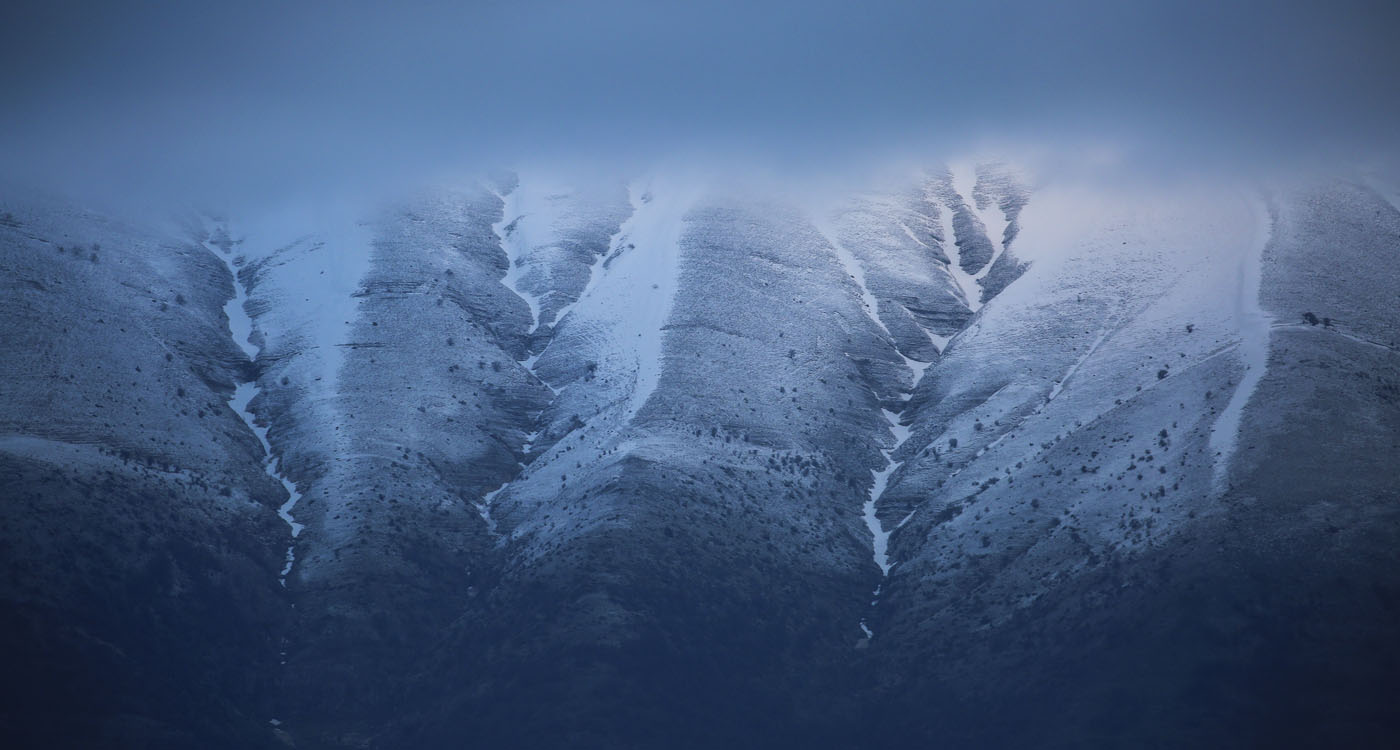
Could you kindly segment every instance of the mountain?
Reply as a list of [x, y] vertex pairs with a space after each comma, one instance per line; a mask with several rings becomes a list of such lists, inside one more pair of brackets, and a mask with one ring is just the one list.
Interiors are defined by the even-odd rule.
[[367, 208], [289, 206], [277, 216], [187, 211], [170, 220], [125, 220], [23, 192], [0, 198], [0, 316], [3, 623], [13, 657], [0, 727], [10, 746], [397, 748], [402, 747], [983, 747], [1387, 745], [1399, 736], [1400, 644], [1400, 211], [1387, 181], [1355, 175], [1265, 185], [1090, 186], [1039, 182], [1006, 163], [963, 163], [817, 187], [672, 170], [632, 177], [575, 179], [523, 170], [421, 191]]

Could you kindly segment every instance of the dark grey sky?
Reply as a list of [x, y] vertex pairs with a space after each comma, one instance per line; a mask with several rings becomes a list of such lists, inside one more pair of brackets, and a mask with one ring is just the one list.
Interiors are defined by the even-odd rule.
[[774, 164], [845, 160], [901, 150], [930, 152], [1001, 140], [1044, 145], [1121, 142], [1164, 158], [1268, 160], [1352, 155], [1392, 147], [1400, 105], [1400, 13], [1395, 2], [1146, 2], [1095, 0], [960, 3], [806, 0], [675, 3], [654, 1], [418, 3], [306, 2], [32, 2], [7, 3], [0, 31], [4, 103], [0, 110], [0, 164], [11, 177], [43, 177], [127, 191], [314, 190], [324, 184], [419, 177], [452, 167], [533, 159], [644, 160], [675, 153], [761, 158]]

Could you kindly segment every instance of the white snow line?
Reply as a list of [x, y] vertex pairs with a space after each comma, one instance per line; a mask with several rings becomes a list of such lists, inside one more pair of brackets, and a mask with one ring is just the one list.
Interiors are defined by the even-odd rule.
[[862, 308], [868, 317], [892, 340], [894, 339], [879, 317], [879, 302], [866, 283], [864, 271], [856, 257], [838, 238], [835, 228], [831, 226], [827, 219], [814, 213], [811, 218], [813, 225], [831, 247], [846, 273], [855, 283], [860, 291]]
[[1253, 240], [1240, 264], [1237, 294], [1234, 301], [1235, 315], [1241, 336], [1239, 351], [1246, 369], [1230, 400], [1214, 424], [1209, 440], [1211, 453], [1215, 457], [1213, 483], [1216, 492], [1221, 492], [1227, 487], [1228, 471], [1237, 447], [1243, 411], [1267, 369], [1272, 319], [1262, 308], [1259, 301], [1262, 269], [1263, 252], [1271, 237], [1272, 223], [1267, 205], [1258, 196], [1251, 196], [1250, 201], [1254, 211], [1256, 224]]
[[909, 238], [921, 246], [927, 249], [932, 249], [931, 246], [917, 236], [908, 226], [904, 221], [898, 222], [900, 227]]
[[486, 523], [488, 532], [491, 536], [497, 538], [498, 542], [503, 541], [498, 532], [497, 523], [491, 513], [491, 507], [495, 497], [509, 485], [511, 480], [507, 480], [494, 490], [483, 495], [480, 501], [475, 504], [479, 514]]
[[[860, 291], [863, 309], [868, 317], [877, 325], [898, 349], [898, 344], [879, 316], [879, 300], [870, 290], [866, 281], [864, 270], [858, 259], [838, 238], [837, 232], [829, 220], [814, 211], [811, 215], [812, 224], [830, 245], [846, 273], [857, 285]], [[919, 327], [936, 347], [941, 355], [951, 337], [936, 335], [919, 324]], [[930, 363], [917, 362], [900, 353], [908, 366], [916, 372], [916, 383]], [[900, 221], [899, 225], [911, 239], [925, 248], [930, 247], [917, 237], [904, 223]], [[912, 392], [904, 396], [904, 400], [909, 400], [912, 396]]]
[[[555, 314], [553, 323], [556, 330], [574, 308], [590, 294], [600, 275], [600, 266], [610, 253], [621, 234], [620, 230], [611, 237], [608, 245], [609, 253], [601, 256], [595, 256], [589, 267], [589, 277], [583, 289], [575, 300], [561, 307]], [[527, 358], [522, 364], [533, 374], [536, 364], [557, 338], [557, 332], [549, 337], [541, 351]], [[560, 394], [560, 389], [545, 381], [536, 374], [536, 378], [547, 387], [556, 395]]]
[[698, 190], [652, 181], [649, 185], [629, 184], [629, 197], [634, 211], [619, 230], [619, 252], [611, 263], [610, 274], [629, 282], [634, 291], [629, 300], [614, 300], [612, 304], [627, 305], [629, 327], [625, 325], [624, 340], [636, 340], [636, 365], [634, 387], [627, 414], [629, 420], [636, 415], [657, 387], [664, 365], [664, 329], [671, 312], [678, 289], [682, 254], [680, 246], [687, 224], [685, 217], [699, 197]]
[[973, 194], [976, 184], [976, 166], [974, 162], [968, 161], [960, 161], [948, 164], [948, 169], [952, 188], [967, 205], [971, 209], [976, 209], [973, 200]]
[[[589, 265], [589, 276], [583, 288], [575, 300], [561, 307], [555, 314], [553, 324], [557, 327], [576, 306], [590, 295], [606, 270], [603, 264], [623, 251], [622, 244], [626, 236], [627, 229], [638, 211], [639, 205], [633, 193], [633, 185], [628, 184], [630, 213], [619, 225], [618, 229], [609, 238], [606, 248], [602, 254], [595, 255]], [[551, 336], [550, 343], [554, 340]]]
[[[508, 193], [492, 192], [503, 201], [502, 219], [491, 226], [498, 239], [501, 247], [507, 258], [508, 268], [500, 283], [525, 302], [530, 310], [531, 324], [528, 333], [533, 335], [542, 324], [539, 298], [519, 288], [520, 277], [524, 272], [523, 257], [534, 248], [528, 247], [530, 233], [522, 230], [518, 223], [527, 219], [530, 215], [525, 209], [521, 195], [524, 188], [519, 184]], [[559, 390], [535, 374], [535, 365], [543, 351], [526, 357], [522, 364], [526, 370], [557, 396]], [[557, 311], [553, 322], [557, 323], [568, 309]], [[507, 232], [506, 227], [516, 224], [514, 231]]]
[[1116, 323], [1111, 323], [1105, 326], [1085, 353], [1075, 361], [1055, 384], [1047, 396], [1045, 403], [1047, 404], [1055, 399], [1063, 390], [1069, 381], [1104, 342], [1116, 327]]
[[882, 451], [887, 463], [882, 470], [872, 470], [873, 482], [869, 498], [863, 505], [863, 517], [872, 534], [873, 560], [881, 570], [882, 578], [887, 576], [892, 567], [888, 559], [888, 543], [890, 532], [883, 529], [883, 525], [877, 515], [877, 501], [886, 489], [890, 475], [901, 465], [889, 457], [890, 451]]
[[[893, 530], [886, 531], [876, 513], [878, 501], [887, 489], [890, 476], [903, 464], [893, 460], [892, 455], [912, 436], [912, 428], [901, 423], [900, 414], [882, 408], [882, 414], [890, 425], [891, 432], [895, 440], [893, 446], [881, 452], [887, 462], [883, 469], [871, 471], [873, 480], [868, 499], [863, 505], [863, 518], [872, 535], [872, 558], [881, 571], [881, 580], [887, 577], [894, 566], [888, 559], [888, 543]], [[931, 363], [920, 362], [904, 358], [915, 374], [911, 391], [918, 386]], [[882, 586], [878, 583], [873, 593], [872, 606], [877, 604]], [[868, 639], [874, 637], [863, 619], [860, 624]], [[908, 521], [908, 516], [895, 529]]]
[[[293, 482], [280, 472], [278, 460], [268, 438], [269, 428], [259, 425], [247, 405], [262, 391], [254, 380], [237, 384], [229, 405], [245, 422], [256, 437], [264, 450], [264, 471], [283, 486], [289, 497], [276, 512], [289, 526], [293, 543], [287, 548], [285, 565], [279, 575], [279, 582], [284, 588], [295, 561], [294, 542], [304, 528], [292, 515], [292, 511], [302, 496]], [[228, 270], [234, 289], [234, 297], [227, 302], [224, 309], [229, 323], [230, 335], [251, 361], [255, 360], [260, 350], [250, 341], [253, 330], [253, 321], [246, 311], [247, 289], [239, 278], [235, 258], [206, 241], [204, 245]]]
[[1274, 323], [1270, 326], [1270, 330], [1284, 329], [1291, 330], [1311, 331], [1331, 335], [1336, 335], [1360, 344], [1380, 349], [1392, 353], [1400, 353], [1400, 348], [1365, 338], [1346, 333], [1334, 327], [1316, 326], [1305, 324]]
[[[909, 358], [901, 353], [900, 355], [906, 365], [915, 374], [910, 389], [910, 395], [912, 395], [913, 390], [918, 387], [932, 362], [923, 362]], [[948, 337], [937, 337], [946, 343]], [[936, 339], [934, 343], [939, 343]]]
[[975, 313], [981, 308], [980, 287], [974, 277], [963, 270], [961, 264], [961, 251], [956, 242], [956, 234], [953, 221], [954, 207], [932, 195], [928, 197], [939, 209], [939, 218], [944, 238], [943, 249], [949, 260], [947, 270], [969, 310]]
[[[981, 228], [987, 232], [987, 238], [993, 245], [991, 257], [983, 267], [973, 275], [973, 279], [981, 288], [981, 282], [1001, 258], [1002, 253], [1007, 252], [1007, 227], [1012, 224], [998, 202], [990, 199], [990, 206], [983, 208], [977, 205], [977, 199], [974, 195], [977, 191], [977, 170], [976, 165], [966, 163], [952, 168], [953, 184], [977, 218], [981, 223]], [[958, 187], [960, 181], [966, 186], [966, 193]]]
[[519, 199], [521, 189], [518, 185], [507, 193], [494, 193], [503, 201], [503, 211], [501, 220], [492, 225], [492, 229], [499, 239], [501, 247], [507, 258], [508, 266], [505, 276], [501, 280], [502, 284], [527, 303], [531, 316], [531, 325], [528, 332], [533, 334], [540, 324], [540, 309], [539, 300], [533, 295], [521, 290], [518, 286], [520, 276], [524, 269], [521, 262], [524, 254], [530, 248], [522, 248], [522, 233], [517, 231], [508, 234], [506, 227], [525, 218], [520, 210]]
[[219, 248], [211, 246], [207, 240], [203, 245], [223, 263], [227, 270], [234, 289], [234, 296], [225, 303], [224, 310], [227, 320], [231, 337], [250, 360], [255, 360], [261, 349], [251, 341], [253, 326], [251, 318], [246, 312], [247, 292], [238, 276], [239, 269], [235, 259], [231, 254], [225, 255]]
[[[555, 317], [556, 328], [571, 311], [591, 293], [605, 270], [602, 264], [616, 252], [624, 235], [623, 228], [631, 218], [630, 214], [619, 227], [618, 231], [611, 235], [604, 254], [595, 256], [589, 266], [589, 277], [576, 299], [560, 308]], [[637, 211], [634, 204], [633, 215]], [[550, 343], [554, 340], [551, 336]]]
[[[602, 255], [595, 255], [589, 266], [589, 277], [576, 299], [560, 308], [555, 314], [553, 324], [556, 330], [574, 308], [590, 296], [605, 270], [602, 264], [620, 250], [626, 227], [637, 210], [636, 203], [629, 201], [633, 212], [619, 225], [619, 229], [610, 236], [606, 249]], [[525, 360], [525, 366], [533, 374], [536, 361], [550, 348], [557, 336], [552, 334], [541, 351]], [[560, 394], [560, 390], [536, 375], [538, 379], [556, 395]], [[631, 195], [631, 189], [629, 185], [629, 200]]]
[[1000, 258], [1004, 251], [999, 244], [992, 259], [976, 274], [971, 277], [978, 284], [980, 290], [982, 280], [986, 277], [996, 262]]
[[[504, 481], [495, 489], [483, 495], [479, 501], [474, 504], [481, 518], [485, 521], [488, 533], [497, 540], [497, 544], [503, 544], [505, 540], [498, 530], [498, 524], [492, 514], [492, 510], [495, 498], [509, 486], [512, 482], [521, 477], [521, 472]], [[522, 446], [522, 452], [528, 453], [539, 434], [538, 430], [529, 434]], [[520, 468], [524, 470], [525, 464], [519, 464]]]

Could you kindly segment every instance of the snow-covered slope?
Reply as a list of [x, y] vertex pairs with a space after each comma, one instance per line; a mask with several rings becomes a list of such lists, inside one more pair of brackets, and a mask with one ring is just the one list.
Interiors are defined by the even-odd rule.
[[[1046, 191], [1025, 212], [1027, 227], [1017, 242], [1035, 263], [1027, 276], [996, 299], [927, 374], [915, 399], [914, 434], [895, 456], [905, 461], [881, 510], [886, 522], [898, 522], [894, 555], [911, 557], [887, 587], [892, 597], [902, 597], [903, 575], [938, 594], [923, 606], [976, 608], [980, 618], [996, 621], [1035, 601], [1044, 587], [1081, 566], [1084, 556], [1163, 543], [1189, 516], [1211, 511], [1212, 432], [1244, 368], [1238, 350], [1256, 332], [1235, 301], [1244, 260], [1257, 254], [1255, 203], [1248, 194], [1223, 189], [1200, 194], [1116, 196], [1095, 206], [1084, 225], [1037, 234], [1037, 216], [1049, 227], [1075, 213], [1062, 204], [1083, 198]], [[971, 559], [1008, 567], [1005, 586], [1015, 593], [972, 604], [959, 584]], [[903, 607], [898, 615], [920, 623], [929, 613]], [[983, 589], [990, 583], [980, 575], [968, 584]]]
[[[1342, 734], [1371, 737], [1362, 716], [1386, 690], [1357, 665], [1322, 675], [1310, 660], [1357, 664], [1354, 639], [1376, 637], [1380, 604], [1328, 584], [1357, 565], [1379, 566], [1359, 576], [1393, 592], [1395, 568], [1380, 550], [1397, 529], [1387, 499], [1395, 496], [1395, 400], [1395, 350], [1347, 339], [1336, 320], [1387, 320], [1400, 281], [1387, 261], [1367, 275], [1344, 272], [1346, 258], [1391, 258], [1396, 217], [1356, 188], [1333, 186], [1277, 191], [1215, 186], [1162, 192], [1081, 193], [1046, 188], [1026, 207], [1016, 245], [1032, 270], [994, 299], [929, 372], [914, 399], [914, 433], [894, 456], [904, 460], [881, 504], [884, 519], [901, 524], [890, 539], [893, 567], [872, 626], [889, 664], [942, 665], [919, 674], [903, 672], [886, 709], [897, 733], [1019, 745], [1032, 736], [1013, 724], [989, 730], [981, 703], [991, 696], [1018, 701], [1035, 735], [1080, 736], [1118, 715], [1112, 737], [1155, 736], [1173, 744], [1247, 737], [1270, 742], [1322, 737], [1315, 723], [1324, 712], [1344, 713]], [[1262, 652], [1304, 654], [1257, 688], [1200, 687], [1218, 669], [1258, 676]], [[1314, 430], [1331, 423], [1345, 451], [1304, 444], [1331, 441], [1291, 423], [1304, 413]], [[1350, 636], [1326, 626], [1335, 609], [1366, 623]], [[1367, 535], [1349, 553], [1330, 540], [1344, 525]], [[1307, 326], [1306, 311], [1354, 306], [1326, 325]], [[945, 710], [922, 715], [911, 696], [947, 695]], [[1337, 497], [1349, 497], [1348, 522], [1326, 520]], [[1191, 720], [1205, 700], [1226, 707], [1203, 724]], [[1289, 706], [1290, 719], [1268, 718], [1261, 705]], [[1363, 386], [1339, 399], [1337, 378]], [[1309, 624], [1317, 637], [1299, 636], [1289, 621]], [[1131, 705], [1162, 705], [1156, 712], [1132, 713]], [[1286, 289], [1311, 300], [1280, 301]], [[1240, 638], [1254, 639], [1253, 651], [1240, 652]]]
[[13, 747], [186, 745], [212, 747], [256, 746], [266, 738], [278, 657], [275, 636], [288, 620], [288, 603], [277, 581], [290, 534], [276, 511], [287, 495], [262, 469], [264, 452], [257, 439], [228, 404], [251, 368], [229, 333], [224, 307], [234, 290], [222, 261], [178, 227], [149, 227], [77, 208], [60, 200], [6, 194], [0, 205], [0, 477], [0, 557], [7, 572], [0, 584], [0, 636], [8, 649], [2, 742]]
[[[5, 506], [10, 632], [35, 654], [21, 671], [46, 687], [29, 704], [53, 712], [67, 688], [46, 661], [147, 683], [137, 730], [117, 690], [84, 704], [93, 730], [134, 746], [171, 727], [212, 746], [406, 747], [507, 746], [1020, 746], [1103, 737], [1103, 744], [1251, 744], [1304, 732], [1310, 716], [1368, 717], [1395, 692], [1383, 668], [1314, 669], [1314, 664], [1390, 664], [1387, 615], [1397, 598], [1397, 317], [1399, 216], [1381, 181], [1156, 187], [1043, 184], [1005, 162], [956, 161], [816, 190], [672, 170], [588, 180], [533, 169], [426, 190], [378, 206], [289, 207], [278, 215], [191, 219], [154, 231], [39, 201], [0, 205], [0, 259], [7, 271], [1, 458], [13, 488]], [[165, 638], [183, 675], [221, 670], [191, 696], [148, 680]], [[131, 657], [90, 657], [87, 634]], [[1282, 705], [1292, 719], [1268, 727], [1261, 716]], [[205, 633], [221, 653], [200, 655]]]

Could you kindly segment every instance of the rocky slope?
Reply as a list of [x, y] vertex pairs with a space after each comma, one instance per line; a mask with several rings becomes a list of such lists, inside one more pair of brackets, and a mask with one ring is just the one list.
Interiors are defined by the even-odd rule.
[[1393, 733], [1397, 540], [1399, 214], [1376, 184], [1317, 181], [1268, 189], [1037, 190], [1005, 164], [955, 164], [815, 194], [680, 173], [576, 182], [523, 171], [414, 195], [372, 210], [289, 210], [285, 217], [202, 217], [150, 231], [51, 204], [5, 200], [0, 255], [6, 267], [4, 440], [7, 627], [28, 655], [4, 727], [11, 736], [138, 746], [458, 747], [465, 743], [552, 747], [872, 746], [894, 742], [979, 746], [1370, 741]]
[[0, 436], [4, 639], [9, 655], [1, 731], [11, 746], [35, 746], [254, 747], [267, 744], [277, 651], [288, 620], [288, 602], [275, 579], [282, 559], [284, 525], [274, 515], [282, 490], [260, 469], [261, 447], [227, 403], [247, 365], [229, 334], [222, 309], [232, 287], [219, 260], [174, 227], [151, 232], [51, 201], [7, 199], [0, 234], [3, 319]]
[[[1348, 182], [1278, 189], [1256, 200], [1213, 194], [1148, 205], [1130, 196], [1100, 207], [1053, 274], [1030, 276], [962, 336], [928, 375], [886, 512], [905, 524], [893, 537], [894, 568], [878, 609], [890, 698], [882, 716], [899, 736], [942, 737], [950, 743], [1061, 746], [1132, 744], [1147, 736], [1169, 747], [1194, 743], [1289, 746], [1377, 743], [1395, 732], [1385, 709], [1397, 686], [1385, 672], [1397, 662], [1390, 615], [1397, 596], [1396, 513], [1399, 419], [1394, 389], [1400, 378], [1393, 300], [1400, 285], [1394, 262], [1400, 215], [1375, 192]], [[1308, 314], [1331, 317], [1332, 327], [1308, 325]], [[901, 667], [911, 660], [937, 667], [913, 672]], [[1053, 309], [1051, 318], [1027, 313], [1027, 306]]]

